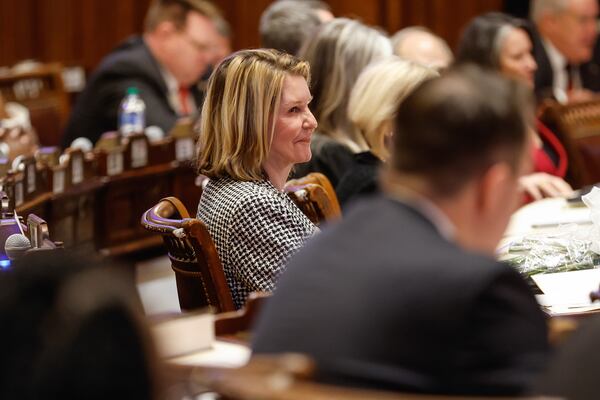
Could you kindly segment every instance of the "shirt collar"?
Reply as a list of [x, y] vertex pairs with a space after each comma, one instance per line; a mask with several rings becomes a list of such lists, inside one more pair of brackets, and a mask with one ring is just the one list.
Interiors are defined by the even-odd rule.
[[568, 64], [567, 60], [563, 54], [548, 40], [542, 38], [542, 42], [547, 54], [553, 70], [564, 70]]
[[552, 87], [554, 96], [556, 100], [563, 104], [567, 103], [568, 101], [567, 89], [569, 77], [567, 75], [566, 69], [568, 62], [564, 55], [548, 40], [542, 38], [542, 42], [549, 59], [553, 77]]
[[455, 237], [456, 227], [444, 212], [430, 200], [415, 191], [404, 186], [399, 187], [395, 185], [394, 189], [388, 192], [387, 196], [393, 200], [404, 204], [414, 209], [433, 224], [439, 234], [449, 241], [453, 241]]
[[167, 69], [162, 66], [159, 66], [160, 71], [163, 78], [167, 87], [168, 92], [171, 93], [177, 93], [179, 89], [179, 85], [178, 82], [171, 72], [170, 73]]

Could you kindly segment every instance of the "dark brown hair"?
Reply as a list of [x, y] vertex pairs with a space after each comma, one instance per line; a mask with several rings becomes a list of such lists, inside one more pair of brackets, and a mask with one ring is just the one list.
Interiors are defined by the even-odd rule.
[[474, 63], [480, 66], [496, 70], [500, 69], [499, 53], [504, 39], [502, 33], [505, 28], [523, 29], [529, 36], [529, 31], [525, 21], [513, 17], [499, 12], [491, 12], [476, 17], [470, 21], [463, 32], [458, 46], [455, 63]]

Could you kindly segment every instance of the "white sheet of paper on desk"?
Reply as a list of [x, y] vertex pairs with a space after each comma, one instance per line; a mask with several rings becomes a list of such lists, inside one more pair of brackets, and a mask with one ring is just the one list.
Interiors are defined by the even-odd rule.
[[598, 290], [600, 283], [600, 268], [593, 269], [556, 273], [534, 275], [531, 277], [545, 295], [546, 301], [554, 305], [585, 304], [590, 304], [589, 293], [594, 290]]
[[251, 349], [245, 345], [216, 340], [211, 348], [207, 350], [198, 352], [177, 358], [170, 359], [169, 362], [176, 364], [183, 365], [198, 366], [217, 367], [236, 368], [246, 365], [251, 355]]
[[165, 358], [171, 358], [206, 350], [211, 348], [215, 340], [214, 323], [214, 315], [209, 313], [201, 313], [197, 312], [192, 314], [182, 314], [174, 318], [170, 318], [157, 322], [152, 325], [152, 333], [156, 343], [160, 355]]

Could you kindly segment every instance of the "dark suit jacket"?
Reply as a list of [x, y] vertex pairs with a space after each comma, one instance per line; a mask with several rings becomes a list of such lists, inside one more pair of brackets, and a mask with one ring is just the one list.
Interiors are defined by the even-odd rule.
[[312, 155], [311, 160], [305, 163], [297, 164], [294, 168], [293, 175], [296, 179], [302, 177], [312, 172], [319, 172], [324, 174], [330, 181], [334, 189], [341, 178], [353, 164], [353, 153], [349, 148], [341, 143], [322, 134], [317, 131], [313, 135], [311, 141], [311, 149]]
[[291, 262], [278, 283], [274, 296], [267, 305], [256, 327], [253, 344], [254, 353], [302, 352], [313, 356], [317, 360], [319, 380], [337, 384], [434, 393], [471, 394], [514, 394], [523, 391], [542, 366], [548, 349], [545, 319], [526, 283], [511, 267], [482, 256], [466, 252], [443, 238], [429, 221], [412, 208], [390, 199], [379, 196], [359, 204], [337, 225], [315, 237]]
[[[178, 117], [175, 111], [169, 104], [167, 94], [167, 87], [161, 74], [158, 63], [152, 55], [140, 36], [135, 36], [130, 38], [105, 57], [95, 72], [91, 76], [85, 89], [79, 96], [67, 126], [62, 142], [62, 147], [67, 147], [75, 139], [79, 137], [87, 137], [93, 142], [97, 141], [103, 132], [117, 129], [118, 108], [129, 86], [136, 86], [140, 91], [140, 95], [146, 105], [146, 126], [156, 125], [167, 132], [174, 126]], [[191, 91], [198, 106], [202, 101], [202, 93], [194, 86]]]
[[335, 189], [341, 206], [345, 209], [349, 204], [366, 195], [377, 193], [379, 191], [378, 178], [379, 169], [382, 163], [380, 159], [375, 156], [371, 151], [358, 153], [353, 155], [353, 165], [348, 168], [347, 172], [343, 175]]
[[[548, 98], [554, 98], [553, 87], [553, 79], [554, 75], [548, 55], [543, 45], [541, 36], [532, 23], [528, 28], [533, 44], [533, 55], [537, 63], [538, 67], [535, 74], [535, 89], [536, 97], [540, 100]], [[592, 60], [579, 66], [582, 83], [583, 87], [589, 90], [596, 92], [600, 92], [600, 43], [597, 42]]]

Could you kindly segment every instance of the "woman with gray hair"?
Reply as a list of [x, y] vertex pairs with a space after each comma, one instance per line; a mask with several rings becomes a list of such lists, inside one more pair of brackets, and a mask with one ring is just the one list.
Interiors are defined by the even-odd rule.
[[298, 166], [294, 175], [300, 177], [312, 172], [323, 172], [335, 187], [342, 176], [353, 162], [353, 154], [369, 149], [368, 144], [360, 132], [347, 116], [347, 109], [350, 92], [359, 75], [365, 67], [371, 63], [392, 55], [392, 48], [389, 39], [380, 32], [357, 21], [343, 18], [339, 18], [327, 23], [303, 46], [298, 56], [311, 64], [311, 91], [314, 97], [311, 103], [311, 109], [319, 125], [311, 144], [312, 158], [309, 162]]
[[[517, 80], [530, 87], [533, 94], [534, 80], [534, 75], [537, 65], [532, 55], [532, 44], [525, 22], [502, 13], [492, 12], [474, 18], [466, 27], [458, 47], [456, 63], [473, 63], [485, 68], [493, 70], [503, 75]], [[539, 119], [530, 131], [531, 135], [532, 158], [534, 173], [524, 176], [520, 180], [521, 186], [531, 199], [537, 200], [546, 197], [554, 197], [572, 194], [572, 189], [563, 179], [566, 175], [568, 163], [566, 150], [558, 139]]]

